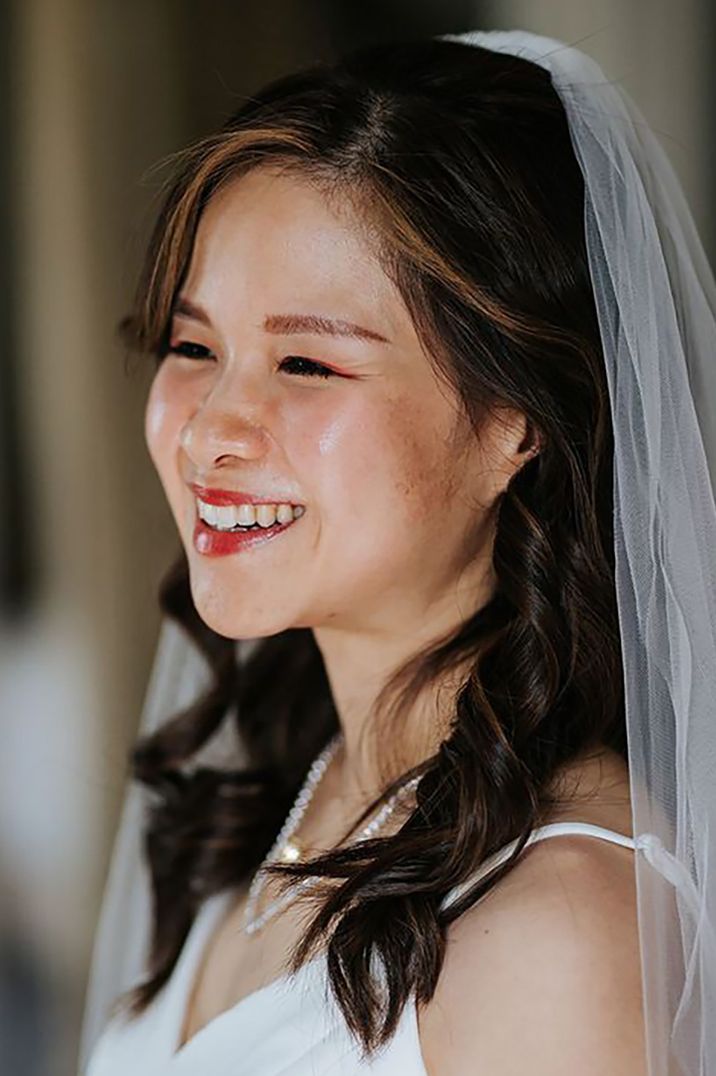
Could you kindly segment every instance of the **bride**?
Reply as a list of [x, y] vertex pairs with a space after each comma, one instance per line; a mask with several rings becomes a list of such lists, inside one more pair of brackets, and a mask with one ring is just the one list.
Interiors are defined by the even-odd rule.
[[[488, 35], [378, 47], [277, 81], [250, 98], [222, 129], [183, 152], [159, 216], [125, 337], [156, 364], [146, 410], [146, 440], [181, 539], [181, 554], [162, 583], [161, 608], [212, 669], [210, 688], [134, 748], [134, 775], [154, 796], [144, 821], [153, 918], [146, 973], [119, 1005], [93, 1048], [87, 1076], [133, 1073], [383, 1073], [440, 1076], [474, 1073], [595, 1076], [660, 1072], [647, 1066], [626, 707], [615, 559], [614, 431], [600, 317], [585, 230], [585, 183], [562, 100], [544, 65], [492, 45]], [[223, 767], [200, 764], [200, 750], [221, 730], [236, 723], [236, 750]], [[242, 661], [239, 641], [258, 641]], [[516, 45], [544, 40], [515, 33]]]

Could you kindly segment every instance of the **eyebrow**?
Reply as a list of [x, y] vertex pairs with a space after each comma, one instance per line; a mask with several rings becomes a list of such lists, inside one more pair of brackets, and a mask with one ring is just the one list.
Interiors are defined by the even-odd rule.
[[[306, 333], [375, 341], [390, 344], [389, 340], [377, 331], [369, 329], [343, 319], [335, 319], [313, 314], [275, 314], [266, 316], [263, 325], [264, 331], [275, 334], [288, 335]], [[173, 309], [173, 314], [187, 316], [207, 326], [211, 325], [209, 316], [202, 308], [184, 297], [179, 297]]]

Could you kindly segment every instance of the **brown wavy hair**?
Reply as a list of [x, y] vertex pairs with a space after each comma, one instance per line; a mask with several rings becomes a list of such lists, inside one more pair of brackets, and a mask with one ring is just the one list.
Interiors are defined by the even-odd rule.
[[[263, 164], [297, 172], [332, 198], [349, 199], [374, 241], [382, 267], [399, 290], [430, 360], [456, 393], [477, 437], [485, 418], [503, 405], [523, 412], [542, 449], [515, 474], [495, 507], [494, 594], [448, 636], [415, 653], [384, 687], [377, 704], [375, 727], [386, 757], [418, 694], [456, 669], [468, 667], [452, 697], [452, 720], [435, 752], [408, 771], [394, 774], [356, 825], [410, 777], [419, 776], [415, 807], [396, 833], [328, 851], [308, 862], [274, 868], [288, 880], [306, 875], [327, 879], [305, 935], [291, 954], [292, 971], [325, 945], [331, 989], [365, 1056], [390, 1039], [410, 994], [426, 1003], [434, 991], [444, 956], [446, 927], [511, 871], [534, 827], [548, 819], [558, 800], [555, 776], [563, 765], [605, 745], [626, 756], [622, 669], [614, 584], [611, 417], [584, 237], [584, 189], [561, 102], [546, 71], [525, 59], [455, 42], [435, 39], [375, 46], [276, 80], [251, 97], [219, 130], [177, 155], [146, 257], [134, 308], [121, 327], [131, 345], [162, 363], [174, 304], [187, 269], [200, 213], [220, 186]], [[261, 640], [246, 662], [237, 662], [235, 641], [219, 636], [200, 620], [191, 598], [186, 557], [181, 554], [160, 585], [160, 608], [189, 634], [211, 663], [215, 680], [204, 698], [134, 746], [132, 772], [155, 796], [146, 817], [145, 844], [154, 891], [149, 977], [129, 994], [130, 1012], [140, 1014], [169, 978], [196, 912], [207, 896], [243, 882], [267, 854], [313, 758], [340, 727], [322, 658], [310, 628], [291, 629]], [[225, 721], [235, 721], [246, 758], [230, 772], [198, 764], [193, 758]], [[516, 838], [514, 853], [447, 909], [440, 904], [487, 856]], [[370, 973], [376, 955], [387, 973], [381, 985]]]

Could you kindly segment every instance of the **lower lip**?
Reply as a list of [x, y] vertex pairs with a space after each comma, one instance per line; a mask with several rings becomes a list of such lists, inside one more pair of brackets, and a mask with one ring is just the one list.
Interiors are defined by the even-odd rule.
[[193, 542], [195, 550], [202, 555], [215, 557], [229, 555], [247, 550], [256, 546], [265, 545], [286, 532], [298, 522], [301, 516], [285, 524], [276, 524], [264, 530], [246, 531], [220, 531], [210, 528], [197, 514], [193, 536]]

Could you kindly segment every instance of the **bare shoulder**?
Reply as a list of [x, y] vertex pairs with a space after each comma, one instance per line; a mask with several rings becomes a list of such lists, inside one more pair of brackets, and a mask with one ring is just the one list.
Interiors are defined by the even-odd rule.
[[523, 853], [523, 859], [497, 887], [449, 927], [445, 960], [433, 998], [418, 1010], [419, 1037], [424, 1063], [429, 1076], [466, 1076], [484, 1072], [506, 1076], [646, 1076], [641, 982], [633, 850], [585, 835], [564, 835], [538, 841]]

